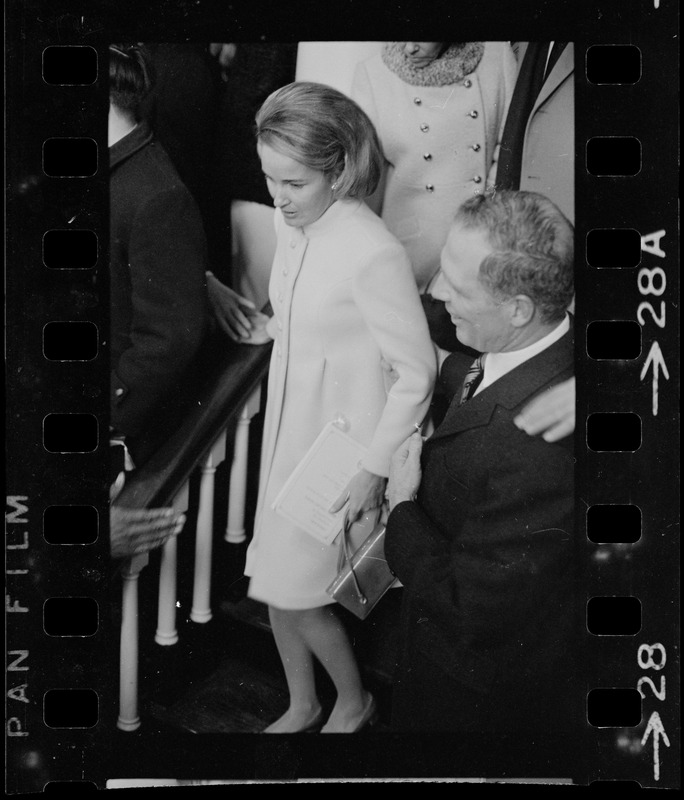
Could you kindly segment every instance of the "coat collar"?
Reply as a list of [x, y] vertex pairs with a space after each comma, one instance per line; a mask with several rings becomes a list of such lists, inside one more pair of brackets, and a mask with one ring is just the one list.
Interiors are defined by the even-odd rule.
[[573, 43], [569, 41], [566, 45], [545, 81], [534, 104], [533, 112], [547, 100], [552, 95], [565, 79], [573, 73], [574, 69], [574, 58]]
[[572, 316], [570, 329], [562, 338], [540, 353], [514, 369], [466, 402], [463, 406], [451, 405], [442, 423], [432, 435], [431, 440], [455, 434], [464, 430], [488, 424], [497, 406], [514, 409], [561, 373], [572, 366], [574, 358], [574, 337]]
[[149, 143], [153, 138], [152, 132], [147, 122], [143, 121], [138, 124], [133, 130], [114, 144], [109, 148], [110, 166], [110, 171], [119, 164], [130, 157]]
[[334, 202], [319, 219], [309, 225], [299, 229], [308, 240], [320, 236], [325, 235], [336, 228], [342, 221], [347, 219], [357, 213], [363, 204], [362, 201], [354, 199], [341, 199]]

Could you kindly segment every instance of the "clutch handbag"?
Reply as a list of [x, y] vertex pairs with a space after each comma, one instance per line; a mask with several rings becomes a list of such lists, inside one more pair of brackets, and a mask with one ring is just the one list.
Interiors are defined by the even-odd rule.
[[384, 522], [379, 522], [353, 554], [348, 523], [345, 521], [341, 536], [338, 574], [327, 589], [327, 593], [337, 602], [361, 619], [365, 619], [396, 580], [387, 563], [384, 551], [384, 543], [386, 527]]

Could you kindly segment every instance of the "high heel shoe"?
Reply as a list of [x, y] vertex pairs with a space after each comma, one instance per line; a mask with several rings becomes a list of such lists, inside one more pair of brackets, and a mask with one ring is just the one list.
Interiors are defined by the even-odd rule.
[[377, 702], [374, 696], [370, 694], [370, 698], [366, 708], [359, 722], [356, 727], [351, 733], [358, 733], [365, 727], [374, 725], [377, 721], [379, 717], [379, 712]]
[[[322, 708], [316, 713], [315, 719], [303, 727], [294, 731], [283, 732], [288, 734], [311, 733], [315, 733], [319, 731], [323, 724], [324, 720], [324, 712]], [[261, 733], [273, 733], [273, 731], [268, 731], [266, 729], [259, 732]]]
[[326, 730], [327, 724], [320, 733], [357, 733], [366, 727], [372, 725], [377, 721], [379, 714], [377, 703], [373, 695], [369, 693], [369, 698], [362, 714], [358, 722], [354, 728], [350, 730], [337, 731], [333, 730]]

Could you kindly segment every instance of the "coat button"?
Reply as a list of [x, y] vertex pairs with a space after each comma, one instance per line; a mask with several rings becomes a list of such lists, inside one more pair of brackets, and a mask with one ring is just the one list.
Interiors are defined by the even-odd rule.
[[282, 302], [283, 300], [283, 293], [279, 293], [277, 297], [278, 302]]
[[425, 153], [423, 156], [424, 160], [428, 161], [432, 160], [432, 154], [430, 153]]
[[277, 323], [278, 330], [281, 330], [281, 332], [283, 328], [283, 324], [279, 319]]
[[278, 357], [281, 357], [282, 355], [282, 349], [279, 347], [278, 346], [277, 353]]
[[285, 267], [282, 271], [283, 276], [287, 276], [289, 272], [290, 271], [286, 268]]
[[425, 188], [426, 188], [426, 191], [430, 192], [434, 192], [434, 185], [430, 184], [427, 184]]
[[471, 149], [475, 152], [479, 152], [481, 148], [481, 145], [478, 143], [474, 143], [476, 144], [471, 145]]
[[414, 104], [419, 105], [421, 105], [422, 101], [421, 98], [417, 97], [414, 97], [413, 100]]
[[420, 130], [423, 132], [428, 132], [429, 130], [429, 125], [426, 123], [422, 123], [420, 126]]
[[471, 88], [472, 86], [472, 81], [469, 79], [465, 79], [463, 83], [464, 87], [467, 88]]
[[478, 175], [477, 175], [473, 177], [473, 182], [477, 184], [481, 183], [482, 179], [482, 177]]
[[475, 109], [470, 112], [469, 112], [468, 116], [469, 116], [474, 119], [478, 118], [479, 114], [479, 112]]
[[124, 389], [122, 388], [117, 388], [115, 391], [115, 396], [120, 397], [124, 394]]
[[298, 245], [297, 244], [296, 241], [292, 240], [291, 239], [289, 247], [294, 248]]

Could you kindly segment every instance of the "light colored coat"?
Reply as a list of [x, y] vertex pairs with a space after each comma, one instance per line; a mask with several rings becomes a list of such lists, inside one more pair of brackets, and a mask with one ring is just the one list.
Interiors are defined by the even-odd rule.
[[[255, 532], [247, 554], [246, 574], [251, 576], [249, 596], [281, 608], [312, 608], [332, 602], [325, 591], [337, 571], [338, 547], [321, 543], [274, 512], [271, 507], [276, 495], [327, 423], [342, 415], [349, 423], [349, 435], [368, 448], [362, 465], [373, 473], [388, 476], [390, 456], [428, 413], [437, 362], [406, 252], [376, 215], [361, 201], [341, 200], [333, 204], [318, 221], [305, 228], [288, 227], [276, 210], [277, 245], [270, 282], [270, 300], [275, 313], [268, 326], [274, 342], [270, 371]], [[381, 363], [383, 358], [392, 365], [399, 377], [392, 385]]]
[[[544, 83], [528, 119], [524, 140], [520, 186], [521, 190], [536, 191], [549, 197], [574, 225], [575, 138], [574, 97], [574, 59], [573, 44], [568, 43]], [[522, 63], [528, 44], [523, 42], [518, 53], [518, 63]]]
[[388, 164], [381, 203], [375, 206], [390, 230], [405, 245], [421, 292], [439, 269], [440, 257], [455, 210], [469, 197], [484, 190], [496, 159], [497, 147], [516, 78], [516, 60], [510, 45], [505, 42], [486, 42], [482, 58], [476, 70], [459, 83], [443, 86], [415, 86], [405, 83], [384, 64], [379, 54], [357, 66], [352, 95], [374, 123]]

